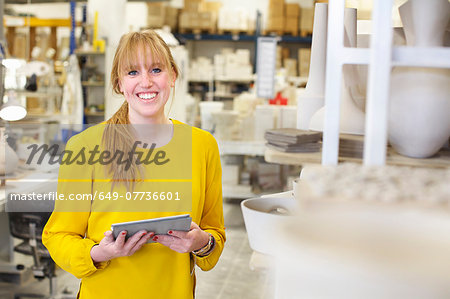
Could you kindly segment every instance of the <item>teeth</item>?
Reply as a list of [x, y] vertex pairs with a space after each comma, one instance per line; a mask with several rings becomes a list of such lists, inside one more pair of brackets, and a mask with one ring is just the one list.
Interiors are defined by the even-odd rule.
[[141, 93], [143, 94], [139, 94], [138, 97], [145, 100], [151, 99], [155, 97], [156, 95], [156, 93]]

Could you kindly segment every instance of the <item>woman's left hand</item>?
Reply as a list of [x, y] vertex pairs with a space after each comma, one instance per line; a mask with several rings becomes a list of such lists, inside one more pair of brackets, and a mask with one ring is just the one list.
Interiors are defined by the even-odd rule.
[[191, 222], [190, 231], [187, 232], [183, 231], [177, 231], [173, 230], [168, 232], [169, 235], [155, 235], [153, 238], [154, 241], [166, 246], [175, 251], [181, 253], [186, 253], [197, 250], [207, 245], [209, 238], [209, 234], [201, 229], [195, 222]]

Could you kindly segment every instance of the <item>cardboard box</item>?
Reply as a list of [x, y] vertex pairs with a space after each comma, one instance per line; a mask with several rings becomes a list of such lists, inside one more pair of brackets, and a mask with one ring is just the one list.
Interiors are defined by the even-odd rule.
[[304, 32], [312, 32], [313, 28], [314, 10], [314, 8], [312, 7], [303, 7], [301, 8], [300, 19], [300, 24], [299, 29], [303, 31]]
[[271, 17], [268, 19], [268, 23], [267, 30], [280, 31], [282, 31], [284, 27], [284, 18], [282, 17]]
[[268, 12], [269, 18], [274, 17], [283, 17], [285, 12], [285, 10], [284, 3], [280, 3], [272, 4], [272, 2], [270, 2], [268, 8]]
[[190, 28], [195, 29], [196, 29], [200, 28], [201, 24], [200, 17], [198, 12], [190, 12], [189, 15], [189, 20]]
[[158, 16], [148, 15], [147, 18], [147, 27], [152, 28], [161, 28], [164, 24], [164, 17], [162, 16]]
[[204, 2], [203, 6], [203, 10], [205, 11], [216, 12], [218, 14], [222, 6], [222, 2], [216, 1], [207, 1], [209, 2]]
[[297, 59], [287, 58], [286, 57], [283, 61], [283, 66], [286, 70], [286, 72], [287, 76], [297, 76]]
[[269, 0], [268, 3], [269, 1], [269, 5], [284, 5], [285, 1], [286, 0]]
[[298, 50], [299, 72], [299, 76], [302, 77], [308, 77], [309, 75], [310, 60], [311, 54], [311, 49], [309, 48], [301, 48]]
[[181, 10], [175, 7], [170, 6], [166, 6], [165, 9], [165, 16], [168, 17], [178, 17], [180, 11]]
[[286, 47], [281, 47], [281, 59], [283, 60], [290, 57], [290, 49]]
[[182, 11], [179, 15], [179, 22], [178, 22], [180, 30], [181, 29], [190, 28], [190, 13], [185, 11]]
[[300, 8], [299, 4], [295, 3], [286, 3], [285, 6], [285, 16], [288, 17], [297, 17], [297, 19], [300, 15]]
[[285, 23], [284, 24], [284, 31], [292, 34], [293, 35], [298, 35], [299, 25], [299, 19], [296, 17], [289, 17], [284, 19]]
[[283, 50], [283, 48], [279, 45], [277, 45], [276, 52], [276, 69], [280, 69], [282, 66]]
[[199, 12], [203, 11], [203, 2], [185, 2], [183, 10], [189, 12]]
[[165, 7], [165, 12], [164, 25], [166, 25], [170, 27], [171, 29], [171, 31], [177, 31], [178, 27], [179, 11], [179, 9], [174, 7], [168, 6]]
[[165, 8], [164, 3], [154, 2], [147, 2], [147, 15], [152, 16], [160, 16], [164, 17], [166, 9], [165, 11]]
[[171, 30], [171, 32], [174, 32], [178, 30], [178, 18], [167, 18], [167, 15], [164, 21], [164, 25], [167, 26], [169, 26]]

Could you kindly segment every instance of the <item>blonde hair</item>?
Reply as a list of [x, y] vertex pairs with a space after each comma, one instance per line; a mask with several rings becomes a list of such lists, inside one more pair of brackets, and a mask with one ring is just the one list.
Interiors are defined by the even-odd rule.
[[[111, 82], [113, 91], [118, 94], [123, 94], [120, 90], [120, 81], [129, 71], [137, 68], [137, 59], [140, 53], [146, 53], [150, 50], [151, 56], [143, 55], [146, 60], [152, 59], [160, 65], [162, 69], [168, 71], [170, 80], [174, 82], [180, 73], [169, 48], [162, 38], [154, 30], [145, 30], [138, 32], [131, 32], [122, 36], [120, 40], [114, 56], [111, 74]], [[125, 153], [130, 152], [135, 141], [135, 135], [130, 125], [128, 114], [129, 108], [126, 100], [118, 110], [111, 118], [107, 120], [102, 139], [104, 150], [114, 153], [118, 151]], [[136, 162], [135, 155], [132, 155], [131, 167], [127, 168], [125, 163], [120, 164], [115, 161], [107, 167], [107, 173], [113, 176], [113, 180], [112, 189], [116, 182], [123, 183], [127, 188], [127, 190], [132, 189], [137, 178], [138, 172], [142, 169], [137, 167]], [[144, 61], [145, 65], [149, 65], [149, 61]]]

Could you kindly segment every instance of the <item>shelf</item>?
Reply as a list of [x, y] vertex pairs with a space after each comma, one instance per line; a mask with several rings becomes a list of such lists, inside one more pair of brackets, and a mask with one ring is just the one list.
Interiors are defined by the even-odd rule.
[[236, 83], [247, 84], [251, 83], [255, 81], [255, 79], [251, 78], [216, 78], [214, 79], [205, 80], [197, 79], [188, 79], [188, 82], [191, 83], [209, 83], [213, 82], [228, 83]]
[[239, 83], [246, 84], [254, 82], [256, 80], [253, 78], [222, 78], [218, 77], [220, 78], [215, 78], [214, 81], [224, 83]]
[[234, 98], [240, 95], [240, 93], [214, 93], [214, 97], [223, 98]]
[[4, 26], [7, 27], [71, 27], [71, 18], [63, 19], [44, 19], [31, 17], [4, 16]]
[[104, 87], [105, 83], [102, 81], [93, 81], [95, 82], [89, 81], [83, 81], [81, 82], [82, 86], [99, 87]]
[[219, 151], [221, 155], [239, 155], [260, 156], [264, 156], [266, 147], [265, 146], [265, 141], [230, 141], [218, 140]]
[[290, 76], [286, 78], [289, 83], [295, 84], [297, 86], [307, 85], [308, 77], [296, 77]]
[[85, 116], [98, 117], [102, 117], [104, 116], [104, 112], [85, 112]]
[[[392, 52], [392, 66], [428, 67], [445, 68], [450, 68], [450, 49], [447, 47], [432, 47], [426, 48], [401, 46], [403, 47], [393, 47]], [[342, 51], [342, 56], [343, 64], [369, 64], [370, 60], [370, 48], [344, 48]]]
[[201, 83], [206, 84], [214, 81], [211, 79], [212, 80], [208, 80], [192, 79], [188, 79], [188, 83]]
[[240, 34], [232, 35], [234, 34], [202, 34], [186, 33], [180, 34], [182, 33], [174, 33], [175, 37], [182, 43], [189, 40], [200, 41], [248, 41], [253, 42], [257, 39], [254, 35]]
[[90, 55], [103, 55], [106, 53], [97, 51], [90, 50], [92, 51], [79, 50], [75, 50], [75, 52], [74, 53], [79, 56]]
[[[445, 168], [450, 167], [450, 150], [442, 150], [432, 157], [425, 159], [418, 159], [406, 157], [396, 153], [394, 149], [388, 146], [386, 161], [386, 164], [392, 165], [421, 167], [440, 168]], [[322, 156], [321, 152], [309, 153], [288, 153], [277, 151], [272, 149], [266, 148], [264, 156], [266, 161], [272, 163], [291, 165], [320, 164], [322, 160]], [[338, 159], [339, 162], [350, 162], [363, 163], [362, 159], [356, 158], [344, 157], [340, 156]]]
[[224, 184], [222, 189], [223, 197], [224, 198], [225, 198], [246, 199], [261, 196], [257, 194], [256, 194], [251, 191], [251, 186], [243, 185], [230, 185]]
[[[254, 42], [258, 39], [256, 35], [238, 34], [221, 34], [223, 35], [215, 34], [201, 34], [187, 33], [183, 34], [179, 33], [174, 33], [175, 37], [182, 43], [186, 41], [192, 40], [197, 41], [237, 41], [235, 42], [246, 41]], [[298, 36], [294, 36], [284, 35], [279, 37], [279, 42], [296, 43], [311, 44], [312, 38], [311, 36], [304, 37]]]
[[425, 67], [450, 68], [450, 48], [446, 47], [423, 48], [413, 47], [394, 47], [393, 50], [392, 62], [394, 66], [404, 66]]
[[62, 91], [60, 87], [59, 90], [40, 90], [36, 91], [18, 90], [14, 90], [17, 96], [21, 96], [39, 98], [47, 98], [51, 97], [60, 96], [62, 95]]
[[[58, 0], [5, 0], [5, 3], [8, 4], [33, 4], [52, 3], [57, 3], [68, 2], [70, 1]], [[129, 2], [166, 2], [170, 0], [168, 0], [126, 0]], [[88, 2], [85, 0], [73, 0], [76, 2]]]

